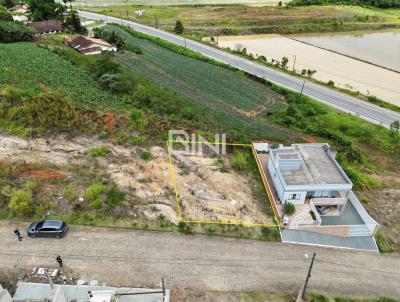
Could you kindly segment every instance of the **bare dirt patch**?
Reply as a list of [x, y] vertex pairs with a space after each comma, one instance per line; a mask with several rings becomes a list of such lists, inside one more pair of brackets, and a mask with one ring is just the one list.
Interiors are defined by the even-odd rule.
[[66, 177], [65, 173], [61, 171], [45, 169], [33, 169], [35, 168], [26, 167], [25, 169], [21, 171], [21, 176], [33, 177], [42, 180], [55, 180], [62, 179]]
[[397, 188], [389, 188], [377, 190], [366, 190], [357, 192], [361, 200], [364, 201], [363, 204], [366, 209], [381, 225], [381, 231], [392, 239], [394, 246], [400, 250], [400, 190], [398, 186]]
[[[178, 209], [171, 174], [168, 154], [165, 147], [155, 146], [148, 148], [152, 157], [146, 161], [141, 158], [142, 147], [127, 147], [119, 146], [91, 137], [76, 137], [72, 139], [61, 137], [50, 139], [25, 139], [0, 133], [0, 161], [14, 162], [19, 163], [21, 168], [17, 173], [18, 177], [37, 179], [43, 190], [40, 198], [55, 200], [58, 205], [54, 211], [61, 214], [75, 207], [84, 208], [77, 200], [79, 196], [83, 196], [86, 189], [94, 183], [103, 182], [116, 186], [125, 193], [125, 202], [112, 209], [112, 214], [144, 219], [150, 221], [164, 219], [176, 224], [179, 222]], [[259, 192], [259, 179], [247, 173], [238, 173], [230, 167], [229, 158], [225, 162], [223, 167], [215, 158], [178, 156], [174, 160], [176, 179], [179, 185], [184, 212], [189, 218], [213, 221], [226, 221], [270, 224], [273, 220], [265, 213], [268, 212], [266, 199], [255, 197]], [[103, 146], [109, 150], [109, 154], [93, 158], [89, 155], [91, 148]], [[75, 188], [72, 201], [64, 198], [64, 188], [71, 185]], [[41, 196], [49, 191], [49, 198]], [[58, 186], [53, 186], [56, 180]]]
[[179, 201], [182, 209], [182, 218], [185, 220], [207, 222], [236, 223], [251, 224], [273, 224], [272, 216], [267, 214], [268, 209], [266, 196], [260, 193], [260, 185], [259, 178], [252, 173], [248, 172], [238, 172], [233, 169], [231, 165], [231, 161], [232, 155], [226, 155], [221, 158], [214, 157], [210, 157], [204, 154], [192, 153], [183, 153], [185, 154], [173, 155], [172, 157]]

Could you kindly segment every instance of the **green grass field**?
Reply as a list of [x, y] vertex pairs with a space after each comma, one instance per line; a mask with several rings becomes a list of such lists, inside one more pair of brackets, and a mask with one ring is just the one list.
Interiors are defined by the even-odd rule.
[[111, 104], [117, 103], [117, 99], [112, 95], [97, 88], [97, 83], [85, 72], [81, 69], [73, 65], [68, 61], [49, 51], [39, 47], [32, 43], [15, 43], [13, 44], [0, 44], [0, 85], [12, 85], [35, 92], [50, 91], [62, 93], [75, 102], [90, 105], [95, 108], [100, 106], [107, 107]]
[[266, 86], [249, 79], [240, 72], [234, 72], [225, 68], [191, 58], [174, 52], [147, 40], [137, 38], [115, 26], [107, 26], [106, 30], [114, 30], [123, 35], [128, 44], [143, 48], [143, 54], [137, 55], [129, 53], [119, 55], [117, 59], [120, 63], [139, 73], [144, 75], [160, 86], [169, 88], [184, 96], [192, 102], [207, 110], [208, 114], [227, 130], [243, 127], [248, 135], [255, 138], [268, 138], [279, 141], [286, 140], [292, 136], [291, 132], [268, 123], [265, 117], [270, 113], [276, 112], [284, 108], [284, 98]]
[[[283, 34], [309, 32], [335, 32], [339, 31], [379, 29], [400, 26], [399, 9], [388, 10], [337, 5], [294, 7], [229, 5], [223, 6], [169, 6], [131, 5], [129, 6], [90, 7], [86, 10], [131, 20], [154, 27], [157, 19], [157, 27], [166, 30], [173, 30], [176, 20], [181, 20], [185, 28], [184, 34], [191, 37], [200, 38], [205, 36], [271, 33], [279, 33]], [[138, 17], [133, 13], [138, 9], [146, 10], [145, 15]]]
[[268, 5], [276, 5], [280, 0], [76, 0], [73, 5], [84, 6], [103, 6], [126, 5], [153, 5], [157, 6], [162, 5], [213, 5], [242, 4], [246, 4], [261, 5], [259, 4]]

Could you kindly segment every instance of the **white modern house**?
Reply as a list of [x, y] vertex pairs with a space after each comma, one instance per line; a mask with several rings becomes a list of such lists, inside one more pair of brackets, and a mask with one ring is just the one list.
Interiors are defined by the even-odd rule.
[[331, 152], [328, 144], [294, 144], [291, 146], [271, 149], [268, 164], [268, 169], [276, 189], [281, 204], [288, 202], [299, 205], [304, 204], [307, 198], [319, 199], [324, 198], [330, 201], [334, 201], [339, 205], [343, 206], [345, 202], [345, 198], [351, 190], [353, 185], [351, 181], [340, 166], [336, 161]]
[[[278, 219], [280, 219], [282, 229], [289, 231], [291, 230], [302, 231], [295, 233], [299, 236], [310, 237], [310, 232], [340, 237], [369, 237], [373, 240], [371, 245], [376, 247], [373, 236], [379, 225], [366, 211], [351, 189], [354, 185], [336, 160], [333, 151], [327, 143], [295, 144], [273, 148], [267, 143], [253, 143], [256, 153], [256, 158], [261, 168], [262, 175], [272, 200], [271, 204]], [[288, 202], [295, 206], [295, 213], [285, 213], [285, 206]], [[281, 235], [293, 234], [286, 232]]]

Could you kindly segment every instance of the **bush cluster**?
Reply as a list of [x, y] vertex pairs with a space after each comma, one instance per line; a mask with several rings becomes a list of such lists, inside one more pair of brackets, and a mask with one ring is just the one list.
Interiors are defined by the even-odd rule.
[[25, 41], [32, 41], [34, 37], [35, 32], [31, 29], [22, 24], [22, 23], [10, 21], [0, 21], [0, 43], [9, 43]]

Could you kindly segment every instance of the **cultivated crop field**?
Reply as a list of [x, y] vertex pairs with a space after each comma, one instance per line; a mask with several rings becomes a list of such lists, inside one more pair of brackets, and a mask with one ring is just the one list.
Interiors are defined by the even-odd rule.
[[240, 72], [236, 72], [182, 55], [176, 53], [145, 39], [137, 38], [117, 27], [109, 26], [107, 29], [117, 31], [126, 38], [127, 43], [139, 47], [143, 50], [143, 54], [137, 55], [130, 53], [119, 55], [118, 61], [133, 70], [144, 75], [149, 79], [161, 86], [169, 88], [184, 96], [195, 104], [204, 108], [215, 121], [226, 129], [233, 130], [237, 128], [243, 128], [251, 137], [276, 139], [280, 141], [287, 140], [292, 136], [292, 132], [269, 123], [267, 118], [268, 113], [276, 112], [284, 108], [284, 98], [266, 86], [248, 78]]
[[31, 90], [35, 92], [46, 91], [50, 91], [59, 92], [69, 97], [74, 101], [90, 105], [95, 108], [100, 105], [105, 106], [108, 104], [116, 102], [116, 98], [98, 88], [96, 83], [88, 74], [57, 55], [39, 47], [32, 43], [16, 43], [12, 44], [0, 44], [0, 85], [5, 84], [17, 86], [21, 88]]

